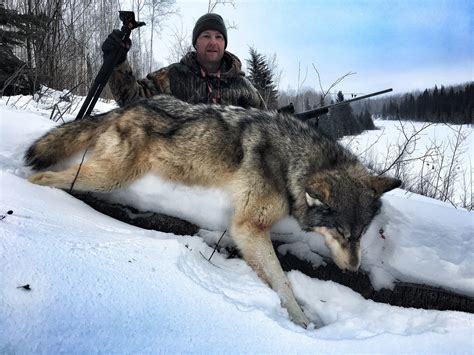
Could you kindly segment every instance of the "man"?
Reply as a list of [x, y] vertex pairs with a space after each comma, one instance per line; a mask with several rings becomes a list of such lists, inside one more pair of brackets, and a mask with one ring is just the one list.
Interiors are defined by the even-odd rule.
[[[244, 75], [241, 69], [241, 62], [236, 56], [225, 50], [227, 46], [227, 32], [222, 16], [209, 12], [198, 19], [193, 30], [192, 43], [195, 50], [186, 54], [179, 63], [175, 63], [149, 74], [144, 79], [136, 80], [126, 58], [126, 54], [121, 58], [109, 81], [110, 88], [115, 99], [121, 107], [141, 97], [149, 97], [159, 94], [169, 94], [189, 103], [204, 103], [240, 106], [246, 108], [252, 107], [263, 108], [264, 104], [258, 92]], [[128, 51], [132, 42], [125, 43], [121, 42], [121, 33], [118, 29], [114, 31], [101, 46], [105, 56], [115, 54], [118, 46], [123, 45]]]

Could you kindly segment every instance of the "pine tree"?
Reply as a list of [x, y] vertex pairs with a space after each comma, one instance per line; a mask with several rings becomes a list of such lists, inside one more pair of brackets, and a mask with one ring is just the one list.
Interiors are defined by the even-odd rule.
[[[339, 107], [337, 107], [331, 110], [330, 115], [330, 120], [331, 120], [335, 131], [333, 135], [338, 138], [348, 135], [355, 135], [361, 133], [363, 129], [355, 117], [353, 113], [352, 107], [349, 105], [342, 105]], [[343, 93], [339, 91], [336, 98], [336, 104], [345, 100]]]
[[365, 108], [364, 112], [363, 112], [358, 116], [358, 120], [361, 128], [364, 130], [373, 130], [375, 129], [375, 125], [369, 112], [367, 108]]
[[27, 39], [39, 40], [42, 35], [42, 30], [46, 25], [47, 20], [45, 16], [42, 15], [36, 16], [28, 14], [21, 14], [14, 10], [6, 9], [4, 4], [0, 3], [0, 43], [10, 49], [16, 46], [24, 46]]
[[250, 47], [250, 59], [246, 60], [248, 66], [249, 78], [251, 82], [259, 92], [268, 109], [278, 109], [278, 92], [273, 82], [274, 75], [269, 68], [265, 57], [259, 53], [252, 47]]
[[36, 79], [36, 73], [31, 68], [33, 67], [29, 56], [26, 64], [12, 52], [15, 47], [25, 47], [30, 48], [30, 44], [40, 38], [42, 33], [41, 29], [45, 26], [46, 20], [44, 16], [36, 16], [29, 14], [20, 14], [15, 10], [6, 9], [2, 2], [0, 5], [0, 95], [30, 94], [36, 90], [38, 86]]
[[381, 114], [383, 119], [392, 119], [413, 120], [427, 122], [463, 124], [473, 124], [473, 108], [474, 96], [473, 94], [474, 82], [446, 87], [442, 85], [438, 88], [437, 84], [434, 88], [425, 89], [421, 92], [409, 93], [395, 97], [390, 97], [379, 100], [377, 105], [376, 114]]

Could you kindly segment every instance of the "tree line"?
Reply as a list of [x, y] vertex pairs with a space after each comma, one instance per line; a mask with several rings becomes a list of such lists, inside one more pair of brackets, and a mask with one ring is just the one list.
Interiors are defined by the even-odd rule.
[[379, 105], [374, 109], [372, 113], [385, 118], [440, 123], [469, 124], [473, 124], [474, 90], [474, 81], [463, 85], [451, 86], [438, 88], [437, 86], [431, 89], [426, 89], [421, 93], [409, 93], [396, 97], [381, 99]]

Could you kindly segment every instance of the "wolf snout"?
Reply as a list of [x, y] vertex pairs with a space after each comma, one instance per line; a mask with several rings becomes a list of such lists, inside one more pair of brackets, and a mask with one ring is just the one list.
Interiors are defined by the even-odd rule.
[[360, 264], [361, 263], [360, 256], [359, 257], [356, 255], [351, 255], [351, 256], [350, 260], [346, 263], [346, 270], [350, 272], [356, 272], [359, 270]]
[[360, 260], [344, 260], [340, 258], [338, 259], [333, 258], [336, 264], [342, 272], [356, 272], [359, 270], [360, 264]]

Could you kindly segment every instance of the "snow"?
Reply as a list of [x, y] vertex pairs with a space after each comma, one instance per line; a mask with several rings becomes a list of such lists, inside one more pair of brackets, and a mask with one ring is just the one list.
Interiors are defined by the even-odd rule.
[[[233, 209], [222, 191], [176, 185], [148, 176], [127, 189], [105, 196], [111, 200], [129, 203], [143, 210], [152, 210], [186, 218], [203, 227], [198, 236], [181, 236], [136, 228], [103, 215], [61, 190], [31, 184], [25, 178], [32, 172], [21, 163], [24, 151], [32, 141], [57, 124], [49, 119], [52, 105], [61, 93], [54, 92], [38, 100], [28, 97], [0, 98], [0, 214], [4, 216], [0, 223], [0, 353], [178, 353], [182, 352], [207, 353], [471, 353], [474, 346], [474, 316], [468, 313], [395, 307], [366, 300], [351, 290], [334, 282], [311, 279], [297, 270], [288, 273], [297, 298], [310, 318], [321, 318], [325, 326], [319, 329], [302, 329], [290, 321], [276, 294], [262, 282], [244, 261], [217, 253], [207, 262], [214, 249], [207, 245], [215, 243], [226, 228]], [[370, 226], [362, 242], [363, 256], [362, 268], [370, 273], [373, 284], [378, 288], [391, 287], [396, 280], [430, 284], [474, 296], [474, 247], [472, 243], [474, 220], [472, 212], [398, 189], [383, 197], [383, 209]], [[329, 253], [319, 235], [302, 232], [293, 218], [286, 218], [274, 227], [271, 237], [284, 243], [278, 251], [294, 254], [318, 266]], [[97, 111], [110, 110], [114, 105], [101, 102]], [[231, 243], [227, 234], [222, 243]], [[75, 115], [68, 113], [65, 119], [72, 119]], [[385, 240], [378, 234], [381, 227]], [[383, 122], [389, 135], [388, 122]], [[20, 286], [31, 285], [29, 291]]]
[[[404, 148], [400, 164], [388, 171], [394, 172], [397, 167], [407, 186], [417, 188], [421, 184], [433, 194], [436, 189], [436, 196], [444, 196], [446, 200], [456, 206], [462, 206], [463, 201], [472, 202], [473, 196], [473, 182], [474, 168], [472, 160], [474, 156], [474, 144], [472, 134], [472, 125], [462, 125], [440, 124], [406, 121], [386, 121], [381, 119], [374, 121], [379, 130], [366, 131], [362, 134], [354, 137], [345, 137], [342, 142], [365, 162], [383, 171], [388, 162], [392, 162], [398, 157]], [[449, 182], [450, 188], [445, 188], [442, 182]], [[408, 137], [411, 142], [405, 146]]]

